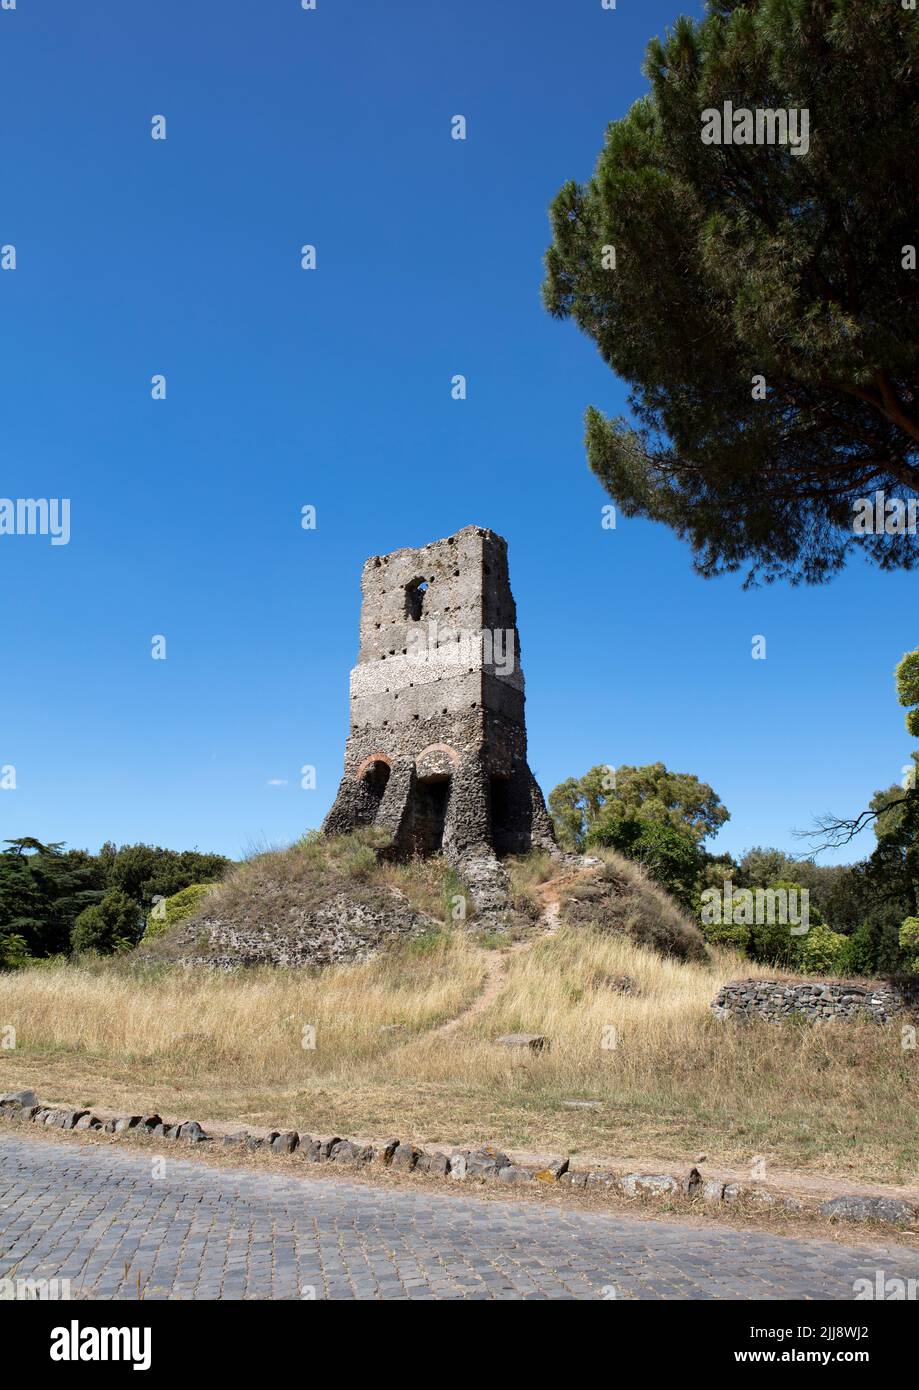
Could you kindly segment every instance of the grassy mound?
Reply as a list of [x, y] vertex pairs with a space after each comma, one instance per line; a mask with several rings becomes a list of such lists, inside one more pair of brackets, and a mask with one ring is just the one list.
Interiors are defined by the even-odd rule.
[[597, 850], [601, 863], [595, 873], [573, 884], [565, 894], [562, 907], [562, 920], [570, 926], [594, 927], [603, 932], [623, 932], [639, 945], [652, 948], [661, 955], [687, 961], [701, 961], [707, 958], [704, 939], [700, 930], [665, 891], [650, 880], [639, 865], [608, 849]]
[[[457, 926], [456, 903], [461, 897], [467, 907], [463, 925], [476, 929], [471, 900], [455, 870], [440, 856], [398, 864], [379, 854], [389, 844], [386, 836], [371, 828], [327, 839], [313, 832], [286, 849], [260, 853], [235, 868], [221, 883], [185, 896], [143, 939], [141, 958], [218, 965], [328, 965], [364, 959], [383, 947]], [[686, 960], [705, 960], [703, 937], [665, 892], [647, 879], [640, 867], [606, 849], [599, 866], [583, 871], [540, 850], [504, 860], [511, 895], [507, 931], [494, 936], [493, 946], [531, 936], [545, 930], [543, 915], [550, 901], [560, 902], [560, 920], [573, 927], [621, 933], [665, 956]]]
[[436, 931], [443, 917], [444, 899], [456, 876], [442, 863], [390, 866], [378, 860], [378, 852], [388, 841], [370, 828], [347, 836], [325, 838], [313, 833], [285, 849], [257, 854], [236, 868], [177, 921], [159, 924], [163, 929], [145, 937], [139, 953], [146, 959], [231, 967], [239, 965], [327, 965], [365, 959], [381, 947]]

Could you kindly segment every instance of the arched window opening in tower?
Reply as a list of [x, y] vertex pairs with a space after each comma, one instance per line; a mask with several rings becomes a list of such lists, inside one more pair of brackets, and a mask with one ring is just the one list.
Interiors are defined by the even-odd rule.
[[416, 578], [406, 586], [405, 609], [406, 616], [413, 621], [418, 621], [422, 616], [425, 599], [428, 589], [428, 582], [422, 578]]

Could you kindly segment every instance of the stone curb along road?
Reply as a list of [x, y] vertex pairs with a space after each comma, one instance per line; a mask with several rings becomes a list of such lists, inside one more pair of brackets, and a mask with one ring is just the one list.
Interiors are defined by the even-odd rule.
[[[46, 1313], [55, 1322], [137, 1321], [138, 1316], [87, 1311], [87, 1300], [212, 1302], [217, 1300], [372, 1301], [641, 1300], [850, 1300], [886, 1297], [889, 1288], [916, 1278], [916, 1252], [887, 1237], [858, 1245], [824, 1237], [804, 1239], [705, 1222], [661, 1221], [646, 1213], [584, 1210], [566, 1202], [521, 1200], [519, 1188], [491, 1189], [491, 1201], [465, 1187], [411, 1180], [378, 1185], [360, 1180], [356, 1167], [343, 1167], [332, 1182], [307, 1165], [195, 1162], [200, 1150], [178, 1142], [167, 1165], [151, 1164], [151, 1149], [125, 1143], [85, 1144], [17, 1122], [0, 1130], [0, 1294], [33, 1300], [36, 1282], [43, 1281], [49, 1298], [68, 1298], [67, 1313]], [[241, 1323], [234, 1349], [262, 1358], [251, 1370], [264, 1375], [266, 1343]], [[189, 1346], [165, 1349], [161, 1339], [156, 1366], [184, 1367]], [[689, 1345], [708, 1363], [717, 1345], [690, 1335]], [[34, 1352], [21, 1306], [13, 1337]], [[314, 1315], [302, 1310], [297, 1327], [320, 1330]], [[863, 1323], [854, 1310], [832, 1322]], [[210, 1345], [198, 1338], [208, 1371]]]
[[[674, 1197], [701, 1201], [710, 1208], [749, 1199], [781, 1210], [816, 1214], [839, 1221], [873, 1221], [898, 1226], [914, 1219], [919, 1211], [915, 1204], [897, 1197], [872, 1193], [840, 1195], [823, 1201], [795, 1197], [767, 1187], [764, 1182], [727, 1183], [719, 1179], [704, 1180], [696, 1166], [685, 1173], [617, 1173], [607, 1170], [572, 1170], [566, 1157], [535, 1166], [518, 1163], [494, 1147], [427, 1152], [410, 1141], [393, 1138], [374, 1145], [337, 1136], [318, 1138], [290, 1129], [257, 1136], [245, 1131], [219, 1136], [221, 1147], [295, 1154], [305, 1161], [356, 1165], [379, 1164], [403, 1173], [420, 1172], [457, 1181], [480, 1180], [512, 1186], [534, 1182], [563, 1185], [595, 1191], [613, 1191], [628, 1197]], [[34, 1091], [25, 1090], [0, 1096], [0, 1119], [58, 1128], [64, 1131], [92, 1130], [114, 1135], [127, 1131], [190, 1144], [218, 1143], [194, 1120], [170, 1124], [157, 1114], [117, 1116], [104, 1121], [90, 1111], [43, 1106]]]

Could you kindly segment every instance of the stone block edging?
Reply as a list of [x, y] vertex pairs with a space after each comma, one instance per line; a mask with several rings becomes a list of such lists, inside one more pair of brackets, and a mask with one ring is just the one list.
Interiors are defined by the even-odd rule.
[[568, 1158], [553, 1159], [540, 1165], [518, 1163], [490, 1144], [477, 1149], [424, 1150], [412, 1142], [394, 1137], [380, 1143], [368, 1143], [336, 1136], [316, 1137], [294, 1130], [271, 1130], [261, 1137], [244, 1131], [212, 1137], [195, 1120], [168, 1122], [158, 1114], [115, 1116], [104, 1120], [91, 1111], [42, 1105], [34, 1091], [25, 1090], [0, 1096], [0, 1119], [68, 1130], [90, 1130], [114, 1136], [124, 1131], [189, 1144], [213, 1144], [222, 1148], [296, 1155], [303, 1161], [361, 1166], [374, 1163], [404, 1173], [418, 1172], [455, 1181], [477, 1180], [511, 1186], [534, 1182], [597, 1191], [607, 1190], [632, 1199], [665, 1198], [700, 1200], [709, 1208], [749, 1201], [787, 1211], [808, 1211], [841, 1221], [877, 1221], [895, 1225], [914, 1219], [919, 1213], [915, 1204], [892, 1196], [856, 1194], [820, 1201], [786, 1195], [759, 1182], [742, 1183], [704, 1178], [695, 1166], [687, 1173], [644, 1173], [570, 1168]]

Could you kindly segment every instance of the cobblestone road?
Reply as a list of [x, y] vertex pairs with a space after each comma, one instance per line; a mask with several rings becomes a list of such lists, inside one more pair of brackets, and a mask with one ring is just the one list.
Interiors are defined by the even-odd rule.
[[151, 1154], [42, 1142], [15, 1134], [0, 1136], [0, 1277], [71, 1280], [71, 1296], [103, 1298], [167, 1298], [299, 1298], [362, 1299], [596, 1299], [610, 1296], [648, 1299], [853, 1298], [853, 1281], [882, 1269], [886, 1276], [917, 1277], [919, 1256], [896, 1246], [857, 1249], [822, 1241], [804, 1241], [710, 1226], [705, 1229], [518, 1201], [485, 1201], [472, 1196], [367, 1186], [338, 1179], [317, 1180], [199, 1164], [167, 1155], [164, 1177], [151, 1176]]

